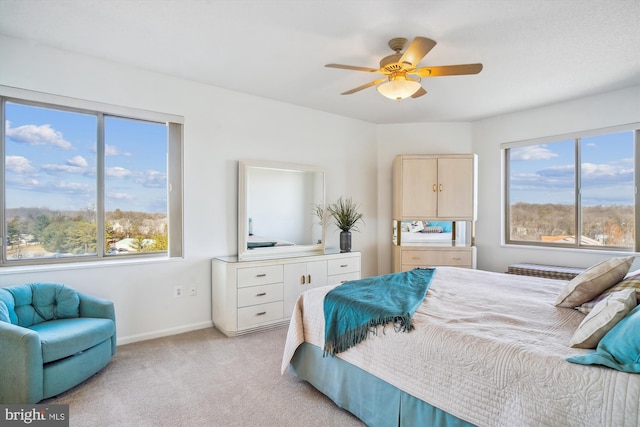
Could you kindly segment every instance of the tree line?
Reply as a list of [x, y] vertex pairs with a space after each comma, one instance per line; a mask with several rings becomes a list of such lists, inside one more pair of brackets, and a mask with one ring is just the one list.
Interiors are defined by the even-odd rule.
[[[95, 210], [91, 209], [72, 211], [59, 211], [46, 208], [16, 208], [7, 210], [7, 243], [9, 250], [31, 245], [40, 245], [49, 253], [92, 254], [97, 252], [97, 230]], [[137, 252], [150, 252], [167, 250], [168, 246], [167, 223], [165, 214], [115, 210], [105, 213], [105, 252], [113, 251], [115, 242], [127, 238], [133, 239], [130, 247]]]
[[[510, 231], [512, 240], [540, 241], [544, 238], [556, 236], [575, 236], [576, 232], [575, 215], [575, 206], [560, 204], [536, 204], [519, 202], [510, 206]], [[633, 205], [617, 205], [605, 206], [600, 205], [582, 207], [581, 217], [582, 221], [581, 235], [600, 244], [610, 246], [632, 246], [635, 234], [635, 214]]]

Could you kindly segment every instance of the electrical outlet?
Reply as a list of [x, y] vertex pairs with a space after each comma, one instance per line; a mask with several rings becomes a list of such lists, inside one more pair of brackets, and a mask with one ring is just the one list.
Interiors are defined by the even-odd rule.
[[182, 297], [184, 292], [182, 286], [176, 286], [174, 289], [174, 297]]
[[189, 289], [189, 295], [192, 296], [196, 296], [197, 294], [197, 286], [195, 285], [191, 285]]

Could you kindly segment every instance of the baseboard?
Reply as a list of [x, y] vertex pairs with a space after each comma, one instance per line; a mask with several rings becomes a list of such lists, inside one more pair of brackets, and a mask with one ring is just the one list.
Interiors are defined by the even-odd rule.
[[204, 322], [186, 325], [174, 328], [165, 329], [142, 334], [133, 335], [122, 338], [118, 337], [117, 342], [118, 346], [151, 339], [164, 337], [206, 328], [213, 327], [213, 322], [211, 321]]

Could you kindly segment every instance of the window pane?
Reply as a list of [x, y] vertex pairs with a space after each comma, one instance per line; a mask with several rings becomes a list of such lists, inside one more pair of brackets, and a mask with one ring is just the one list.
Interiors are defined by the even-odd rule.
[[168, 251], [167, 181], [168, 135], [166, 124], [112, 117], [105, 117], [105, 229], [106, 253], [112, 255], [161, 252]]
[[581, 212], [583, 237], [582, 244], [596, 246], [601, 245], [632, 248], [634, 244], [634, 162], [633, 131], [583, 138], [581, 139]]
[[95, 115], [44, 108], [7, 102], [6, 106], [5, 139], [5, 187], [7, 244], [5, 248], [7, 260], [87, 256], [96, 256], [96, 137], [97, 119]]
[[545, 242], [558, 244], [575, 242], [575, 145], [573, 139], [552, 143], [514, 148], [508, 149], [509, 175], [509, 184], [508, 193], [510, 204], [509, 232], [511, 241]]

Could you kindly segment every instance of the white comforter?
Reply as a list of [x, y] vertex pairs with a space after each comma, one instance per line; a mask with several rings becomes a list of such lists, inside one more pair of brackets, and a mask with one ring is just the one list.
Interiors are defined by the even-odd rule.
[[[569, 348], [570, 338], [584, 316], [576, 310], [555, 307], [554, 302], [559, 290], [566, 282], [562, 281], [439, 266], [434, 275], [427, 296], [413, 317], [415, 329], [408, 333], [395, 333], [392, 326], [388, 326], [355, 347], [336, 356], [367, 371], [406, 392], [463, 419], [480, 426], [638, 426], [640, 422], [640, 375], [619, 372], [608, 368], [572, 364], [565, 361], [566, 356], [590, 351]], [[323, 297], [332, 287], [309, 290], [298, 299], [289, 329], [281, 368], [284, 373], [297, 347], [304, 341], [322, 348], [324, 339]]]

